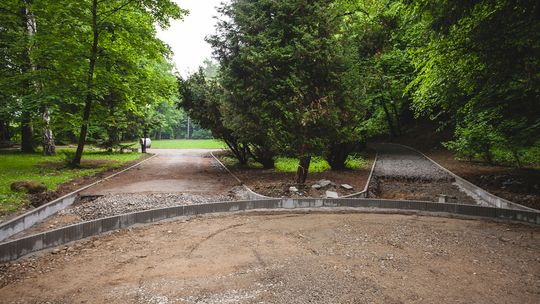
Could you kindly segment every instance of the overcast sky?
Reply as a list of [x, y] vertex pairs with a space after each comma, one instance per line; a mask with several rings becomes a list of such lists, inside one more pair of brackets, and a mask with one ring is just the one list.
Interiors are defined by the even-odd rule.
[[214, 33], [214, 26], [216, 21], [213, 17], [218, 15], [215, 7], [220, 5], [223, 0], [174, 0], [181, 8], [189, 10], [190, 14], [181, 21], [172, 21], [170, 27], [164, 31], [158, 27], [158, 37], [169, 45], [174, 53], [173, 60], [178, 71], [184, 76], [191, 72], [196, 71], [199, 65], [201, 65], [204, 59], [211, 58], [212, 53], [210, 45], [204, 41], [205, 37]]

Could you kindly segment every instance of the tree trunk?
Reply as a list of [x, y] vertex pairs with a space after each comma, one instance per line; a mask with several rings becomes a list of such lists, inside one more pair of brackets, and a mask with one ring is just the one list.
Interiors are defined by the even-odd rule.
[[223, 139], [229, 148], [233, 153], [241, 166], [245, 166], [247, 164], [248, 160], [248, 151], [247, 146], [237, 142], [235, 140], [231, 139]]
[[395, 101], [391, 103], [393, 111], [394, 116], [396, 121], [396, 131], [397, 135], [401, 135], [402, 134], [402, 130], [401, 123], [398, 111], [397, 110], [396, 102]]
[[89, 63], [89, 67], [87, 75], [86, 88], [86, 94], [85, 107], [83, 113], [83, 118], [81, 126], [77, 149], [72, 164], [79, 167], [81, 160], [87, 135], [92, 102], [93, 101], [94, 73], [97, 56], [98, 48], [99, 32], [97, 22], [97, 0], [92, 0], [92, 19], [93, 39]]
[[297, 170], [297, 176], [296, 180], [297, 184], [305, 184], [307, 177], [309, 169], [311, 158], [311, 156], [303, 156], [299, 158], [299, 162]]
[[357, 145], [356, 143], [334, 143], [329, 146], [327, 154], [326, 159], [330, 165], [333, 170], [341, 170], [345, 169], [345, 163], [350, 153], [354, 150]]
[[9, 121], [4, 120], [0, 120], [0, 142], [9, 142], [11, 138], [9, 130]]
[[516, 149], [512, 149], [512, 154], [517, 167], [518, 168], [522, 168], [522, 163], [520, 159], [518, 151]]
[[385, 113], [385, 118], [386, 116], [388, 126], [392, 137], [396, 137], [396, 133], [393, 122], [392, 116], [388, 109], [384, 100], [383, 101], [382, 99], [381, 104]]
[[[26, 153], [34, 153], [34, 147], [33, 128], [30, 110], [23, 108], [21, 116], [21, 152]], [[24, 87], [26, 96], [30, 95], [33, 90], [32, 84], [29, 79], [29, 75], [32, 69], [32, 66], [30, 56], [30, 50], [29, 45], [23, 49], [23, 60], [21, 68], [22, 75], [24, 79], [23, 85]], [[20, 14], [22, 25], [25, 31], [26, 38], [28, 38], [29, 18], [28, 10], [25, 2], [23, 7], [21, 7]]]
[[[41, 136], [44, 155], [55, 155], [56, 152], [53, 133], [50, 127], [50, 111], [47, 105], [42, 106], [41, 112], [42, 124]], [[37, 26], [34, 15], [30, 12], [29, 7], [31, 1], [27, 0], [25, 1], [26, 5], [25, 11], [26, 17], [26, 28], [28, 37], [30, 37], [30, 41], [37, 31]], [[38, 80], [34, 79], [33, 84], [33, 91], [39, 94], [43, 91], [43, 84]], [[30, 56], [28, 56], [28, 62], [31, 69], [34, 73], [39, 70], [38, 66], [33, 62]], [[27, 48], [28, 55], [32, 52], [32, 46], [30, 43]]]
[[247, 150], [249, 153], [254, 160], [259, 163], [263, 165], [263, 169], [269, 169], [274, 168], [275, 163], [274, 158], [274, 154], [271, 150], [266, 147], [259, 145], [251, 145], [252, 148]]
[[43, 154], [46, 155], [54, 155], [56, 154], [56, 150], [53, 133], [50, 127], [50, 112], [48, 108], [49, 107], [44, 107], [42, 111], [42, 138]]
[[30, 116], [31, 115], [27, 112], [23, 112], [22, 114], [21, 127], [21, 152], [26, 153], [31, 153], [35, 152], [34, 147], [34, 140], [33, 136], [34, 134], [32, 122]]

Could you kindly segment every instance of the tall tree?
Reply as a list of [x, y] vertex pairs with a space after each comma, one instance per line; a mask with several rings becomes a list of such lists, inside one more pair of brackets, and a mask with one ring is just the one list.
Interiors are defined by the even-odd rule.
[[132, 21], [128, 28], [142, 30], [134, 33], [145, 35], [142, 39], [122, 39], [124, 46], [144, 52], [151, 56], [164, 56], [163, 48], [153, 49], [142, 50], [141, 48], [150, 44], [137, 45], [134, 43], [141, 43], [146, 38], [151, 41], [155, 41], [155, 31], [149, 31], [144, 26], [148, 24], [144, 22], [142, 27], [137, 27], [136, 21], [141, 21], [140, 15], [147, 21], [158, 23], [162, 27], [168, 26], [170, 18], [181, 18], [184, 12], [172, 0], [140, 0], [136, 1], [130, 0], [116, 0], [106, 1], [90, 0], [90, 20], [91, 36], [88, 55], [88, 67], [86, 72], [85, 93], [85, 100], [79, 137], [77, 149], [73, 161], [74, 166], [80, 163], [89, 127], [91, 108], [99, 89], [96, 85], [96, 66], [100, 58], [99, 53], [104, 50], [114, 50], [116, 36], [129, 35], [126, 21]]
[[243, 0], [236, 0], [223, 6], [220, 11], [225, 17], [218, 23], [218, 33], [209, 40], [222, 68], [224, 89], [229, 96], [227, 103], [234, 112], [242, 113], [247, 120], [246, 125], [252, 119], [258, 130], [274, 146], [275, 150], [283, 154], [291, 154], [299, 157], [297, 183], [305, 183], [312, 155], [320, 155], [332, 136], [340, 111], [339, 80], [343, 67], [336, 44], [337, 23], [332, 1], [322, 0], [314, 1], [296, 0], [292, 1], [280, 0], [276, 1], [266, 0], [251, 1]]
[[540, 81], [540, 4], [533, 0], [441, 1], [434, 3], [423, 0], [414, 0], [410, 5], [410, 17], [419, 19], [424, 27], [414, 35], [425, 42], [410, 50], [417, 73], [415, 79], [408, 88], [413, 97], [413, 107], [417, 113], [450, 120], [455, 128], [455, 140], [448, 146], [463, 154], [473, 157], [479, 154], [487, 160], [491, 160], [491, 152], [494, 145], [512, 151], [516, 163], [520, 164], [519, 153], [520, 149], [540, 144], [540, 109], [538, 105]]

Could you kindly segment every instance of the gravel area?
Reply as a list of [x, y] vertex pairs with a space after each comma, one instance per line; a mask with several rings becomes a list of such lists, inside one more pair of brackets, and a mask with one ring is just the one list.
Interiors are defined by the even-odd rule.
[[422, 155], [413, 150], [403, 146], [394, 144], [377, 144], [373, 146], [378, 151], [378, 156], [374, 171], [373, 178], [370, 184], [370, 195], [380, 198], [389, 199], [436, 201], [440, 195], [445, 195], [449, 198], [449, 203], [470, 204], [477, 204], [484, 205], [485, 203], [479, 200], [470, 196], [462, 190], [454, 182], [454, 178], [450, 175], [436, 166]]
[[238, 200], [241, 194], [242, 187], [236, 187], [231, 189], [227, 195], [203, 195], [184, 193], [121, 194], [110, 194], [102, 196], [86, 197], [81, 198], [73, 205], [67, 209], [63, 210], [28, 229], [9, 238], [10, 240], [33, 234], [55, 229], [77, 223], [111, 216], [139, 211], [183, 205], [189, 205], [225, 201]]
[[400, 145], [390, 144], [378, 144], [374, 146], [378, 153], [377, 163], [375, 167], [374, 175], [387, 178], [421, 181], [452, 181], [454, 178], [439, 168], [435, 166], [427, 159], [413, 150], [407, 148]]
[[171, 194], [161, 193], [156, 194], [112, 194], [99, 197], [90, 197], [84, 198], [71, 208], [66, 209], [60, 212], [59, 215], [69, 214], [78, 216], [85, 221], [121, 214], [146, 210], [151, 209], [169, 207], [181, 205], [189, 205], [225, 201], [230, 201], [235, 199], [234, 195], [227, 196], [223, 195], [200, 195], [184, 193], [175, 193]]

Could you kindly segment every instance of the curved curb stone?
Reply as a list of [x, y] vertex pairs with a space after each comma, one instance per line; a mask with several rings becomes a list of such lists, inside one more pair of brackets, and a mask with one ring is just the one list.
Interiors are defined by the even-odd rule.
[[138, 224], [152, 223], [177, 217], [200, 215], [205, 214], [234, 212], [252, 210], [314, 208], [336, 208], [341, 207], [352, 208], [357, 211], [371, 211], [384, 210], [399, 213], [415, 211], [434, 213], [442, 215], [457, 215], [497, 219], [540, 225], [540, 213], [513, 209], [507, 209], [469, 205], [451, 204], [444, 204], [420, 201], [403, 201], [372, 199], [275, 199], [225, 202], [196, 205], [186, 205], [149, 210], [114, 216], [81, 223], [25, 237], [0, 244], [0, 262], [11, 261], [30, 253], [75, 241], [107, 232], [125, 228]]
[[405, 145], [399, 144], [395, 144], [411, 150], [421, 155], [442, 170], [447, 173], [455, 179], [456, 184], [460, 186], [464, 191], [470, 195], [477, 196], [487, 203], [492, 207], [514, 209], [524, 210], [534, 212], [540, 212], [540, 211], [535, 209], [524, 206], [510, 201], [497, 196], [470, 182], [452, 172], [436, 162], [423, 153], [414, 148]]
[[225, 169], [244, 189], [246, 192], [244, 196], [244, 199], [253, 200], [259, 200], [274, 199], [278, 199], [280, 198], [276, 198], [267, 196], [257, 193], [250, 188], [246, 185], [222, 163], [213, 153], [214, 152], [210, 152], [211, 155], [219, 165]]
[[0, 241], [4, 240], [28, 228], [50, 216], [64, 209], [73, 204], [79, 193], [102, 182], [118, 175], [138, 166], [147, 161], [157, 156], [156, 154], [155, 154], [129, 167], [88, 185], [78, 189], [70, 193], [23, 214], [12, 219], [0, 225]]
[[369, 195], [368, 190], [369, 187], [372, 179], [375, 167], [378, 158], [378, 154], [377, 152], [373, 161], [371, 168], [370, 173], [367, 180], [363, 190], [359, 192], [344, 196], [340, 197], [341, 198], [368, 198]]
[[[250, 188], [246, 185], [234, 174], [211, 152], [210, 153], [211, 155], [233, 178], [243, 186], [247, 193], [245, 198], [250, 200], [263, 199], [281, 199], [279, 198], [266, 196], [261, 194], [257, 193]], [[366, 183], [362, 191], [340, 197], [341, 198], [368, 198], [368, 188], [373, 175], [374, 170], [377, 159], [378, 154], [376, 154], [371, 167], [371, 170]]]

